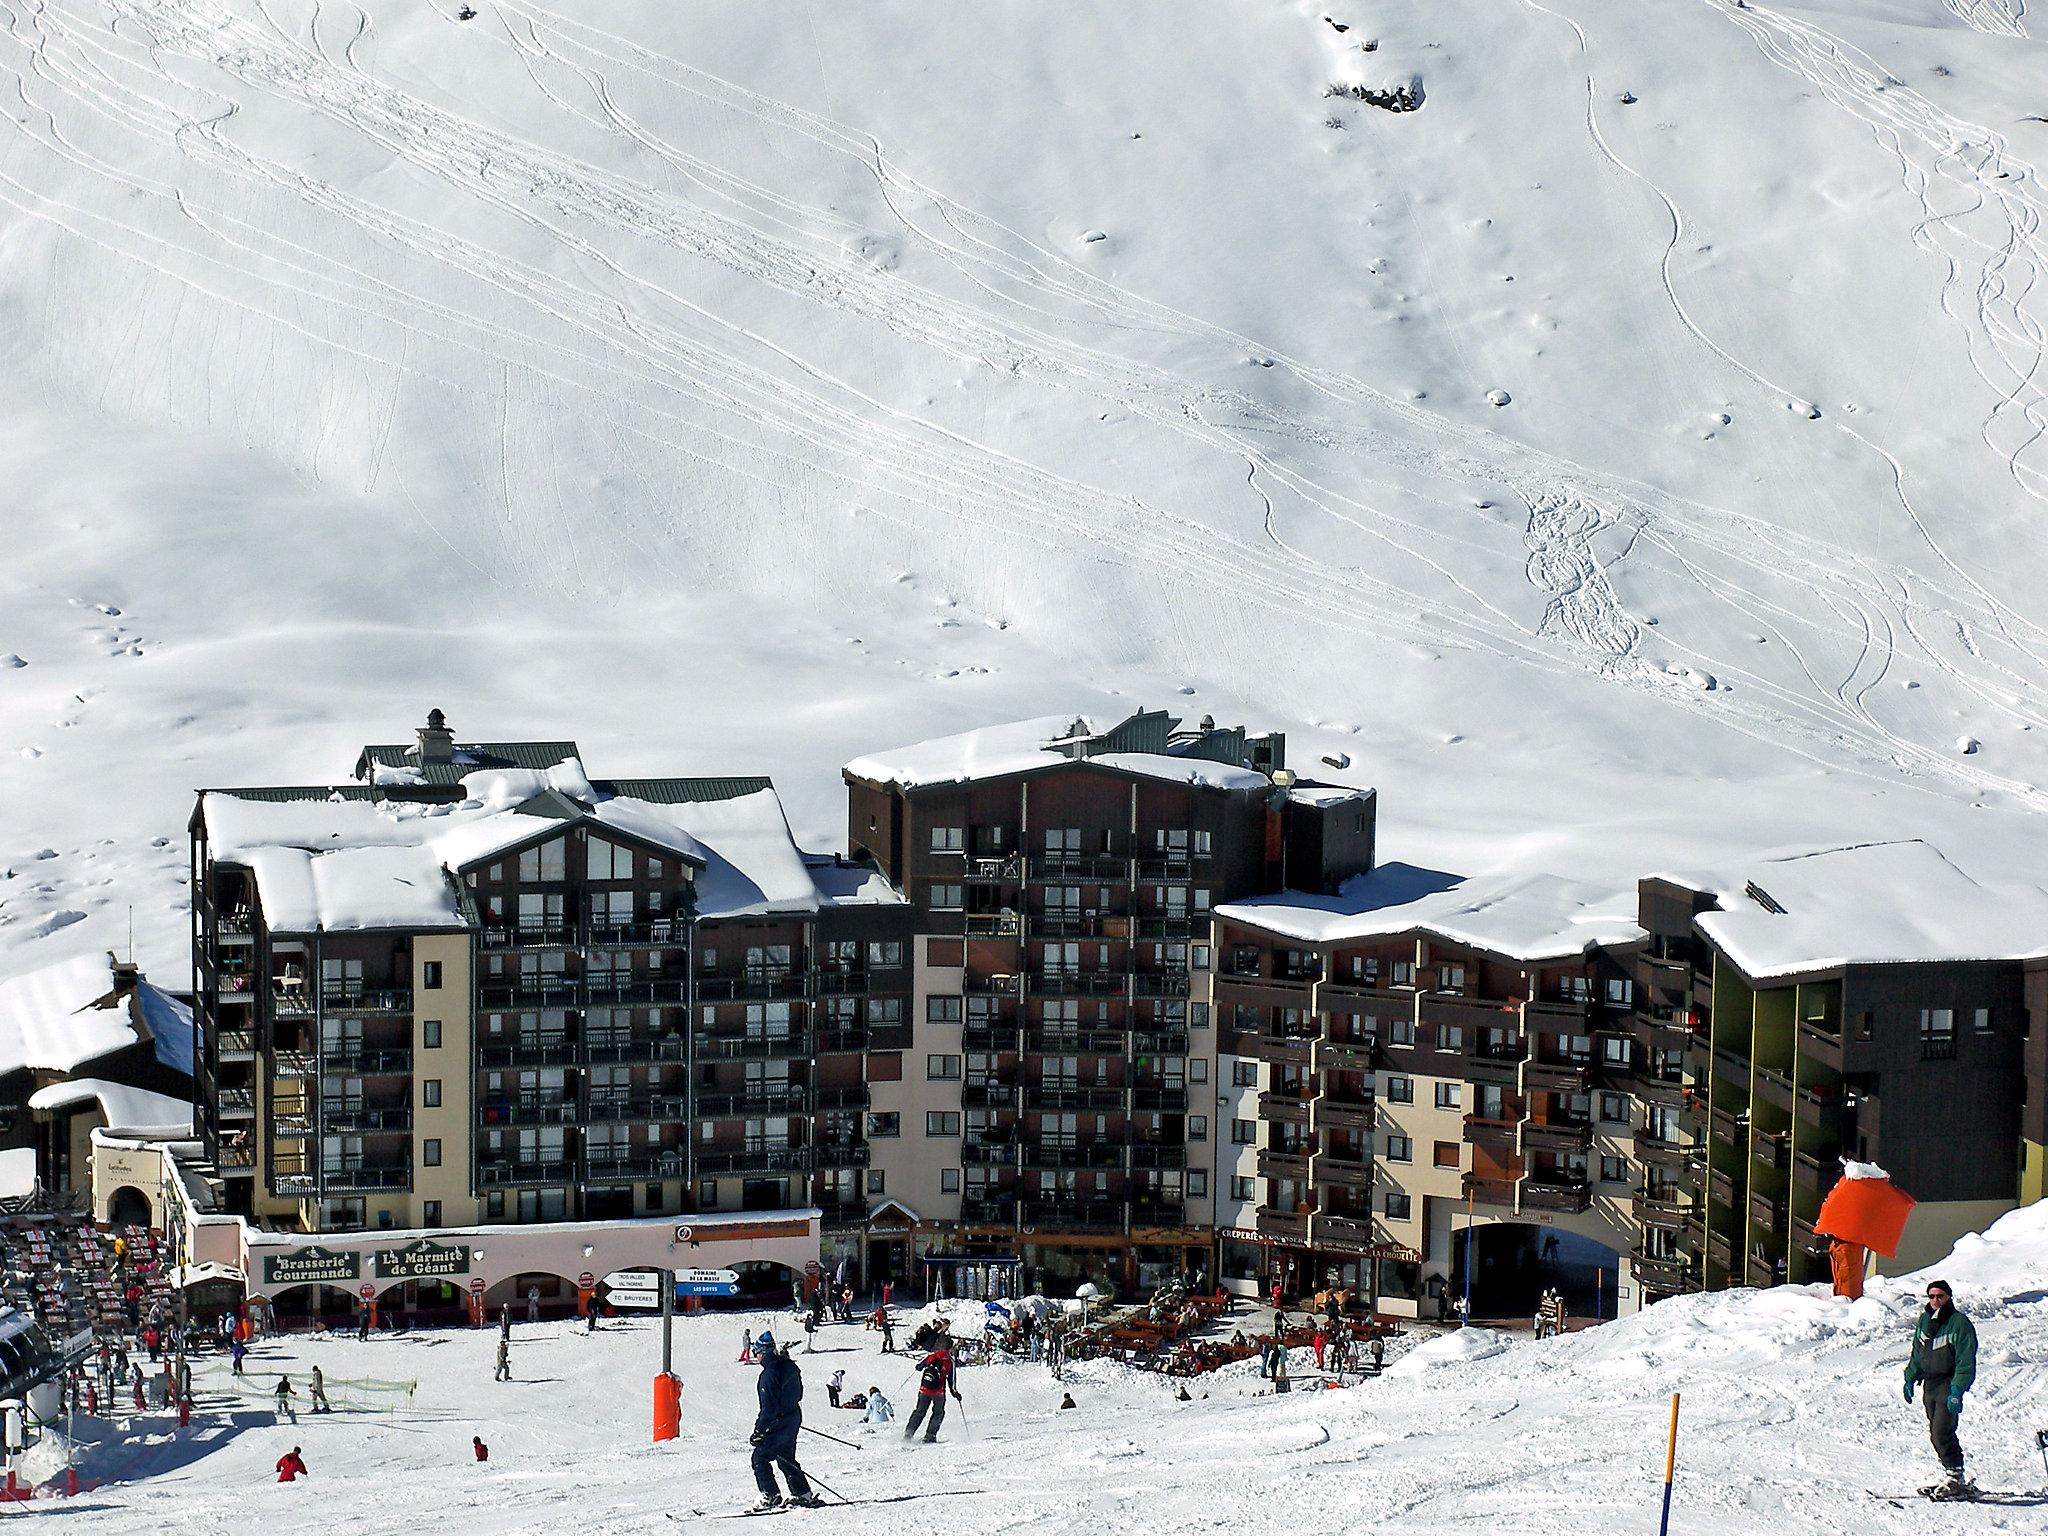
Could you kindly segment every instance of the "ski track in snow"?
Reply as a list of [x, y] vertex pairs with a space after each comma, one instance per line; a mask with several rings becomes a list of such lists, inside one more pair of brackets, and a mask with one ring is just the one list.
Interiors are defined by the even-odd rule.
[[1987, 34], [2024, 38], [2030, 36], [2026, 24], [2027, 0], [1943, 0], [1944, 6], [1972, 29]]
[[[1756, 519], [1687, 502], [1455, 422], [1121, 288], [917, 180], [871, 138], [527, 0], [492, 5], [474, 33], [512, 51], [549, 109], [665, 168], [663, 189], [462, 116], [377, 75], [371, 17], [353, 5], [239, 7], [216, 0], [113, 0], [94, 8], [0, 2], [0, 62], [30, 138], [73, 169], [177, 208], [180, 239], [107, 220], [38, 188], [29, 156], [0, 167], [3, 200], [237, 308], [252, 276], [277, 297], [260, 317], [415, 388], [473, 390], [478, 362], [498, 377], [497, 546], [486, 571], [547, 570], [570, 593], [585, 588], [572, 516], [524, 516], [555, 476], [511, 419], [514, 406], [591, 412], [610, 436], [771, 484], [816, 475], [884, 518], [938, 533], [972, 529], [1024, 546], [1155, 568], [1166, 588], [1351, 633], [1462, 647], [1549, 671], [1590, 674], [1821, 762], [2048, 805], [2048, 792], [1890, 729], [1868, 700], [1902, 655], [1939, 671], [2016, 724], [2048, 724], [2048, 633], [1997, 602], [1927, 539], [1942, 573], [1887, 566]], [[1928, 210], [1915, 240], [1951, 261], [1943, 303], [1970, 334], [1977, 372], [1999, 397], [1982, 430], [2025, 493], [2048, 501], [2041, 326], [2028, 309], [2043, 256], [2038, 185], [1997, 135], [1946, 117], [1808, 24], [1714, 0], [1767, 52], [1869, 123]], [[1264, 505], [1257, 539], [1155, 500], [1103, 490], [880, 399], [710, 304], [672, 274], [698, 262], [844, 321], [873, 326], [952, 364], [1040, 385], [1185, 439], [1191, 453], [1241, 464]], [[909, 243], [966, 285], [969, 300], [889, 270], [867, 225], [732, 173], [647, 128], [621, 103], [623, 87], [680, 94], [866, 175], [896, 222], [881, 238]], [[462, 226], [520, 231], [518, 247], [475, 239], [253, 151], [237, 120], [255, 105], [306, 111], [490, 214]], [[1774, 675], [1666, 624], [1654, 649], [1740, 687], [1709, 694], [1666, 667], [1617, 596], [1612, 572], [1623, 561], [1665, 570], [1767, 629], [1791, 668]], [[1531, 625], [1460, 574], [1476, 558], [1503, 560], [1499, 525], [1472, 513], [1475, 486], [1522, 507], [1520, 566], [1542, 609]], [[1665, 294], [1688, 333], [1766, 395], [1793, 395], [1718, 346], [1692, 321], [1670, 277], [1685, 218], [1668, 195], [1615, 154], [1600, 130], [1588, 73], [1587, 133], [1608, 164], [1661, 199], [1670, 227], [1655, 241]], [[133, 169], [163, 156], [96, 157], [60, 126], [85, 112], [191, 168], [171, 181]], [[1275, 361], [1320, 402], [1308, 411], [1206, 381], [1251, 356]], [[458, 268], [484, 295], [461, 309], [359, 253], [396, 250], [422, 270]], [[288, 238], [237, 208], [257, 195], [297, 203], [323, 237]], [[1393, 479], [1421, 490], [1427, 522], [1374, 504]], [[659, 569], [677, 561], [654, 530], [633, 551]], [[1896, 458], [1840, 425], [1892, 465], [1901, 507], [1919, 523]], [[1350, 555], [1338, 563], [1305, 547], [1336, 529]], [[1934, 185], [1966, 188], [1977, 203], [1942, 212]], [[1973, 212], [2006, 233], [1989, 244], [1964, 227]], [[1167, 349], [1210, 366], [1167, 369], [1149, 358]]]

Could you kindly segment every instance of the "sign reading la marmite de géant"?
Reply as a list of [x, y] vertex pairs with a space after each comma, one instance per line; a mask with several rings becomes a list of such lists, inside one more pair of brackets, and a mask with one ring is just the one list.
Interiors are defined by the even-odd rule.
[[361, 1255], [351, 1252], [342, 1252], [308, 1246], [289, 1254], [265, 1256], [263, 1263], [263, 1279], [268, 1286], [284, 1286], [305, 1283], [339, 1283], [356, 1280], [360, 1273]]
[[440, 1279], [465, 1275], [470, 1267], [470, 1251], [467, 1246], [436, 1243], [424, 1239], [400, 1249], [379, 1251], [375, 1256], [375, 1273], [381, 1279], [396, 1280]]

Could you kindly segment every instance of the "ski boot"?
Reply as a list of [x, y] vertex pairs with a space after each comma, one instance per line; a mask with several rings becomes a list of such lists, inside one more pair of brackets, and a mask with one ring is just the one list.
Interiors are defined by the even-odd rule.
[[758, 1502], [746, 1512], [750, 1514], [765, 1514], [778, 1510], [784, 1506], [784, 1501], [779, 1494], [764, 1494]]
[[825, 1502], [815, 1491], [792, 1496], [786, 1501], [788, 1507], [797, 1508], [818, 1508], [825, 1507]]
[[1942, 1502], [1974, 1500], [1978, 1493], [1978, 1488], [1959, 1472], [1952, 1474], [1942, 1483], [1934, 1486], [1926, 1495], [1932, 1501]]

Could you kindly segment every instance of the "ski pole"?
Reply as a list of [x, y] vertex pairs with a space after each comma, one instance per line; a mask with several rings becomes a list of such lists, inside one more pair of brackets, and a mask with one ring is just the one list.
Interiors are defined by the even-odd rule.
[[1675, 1451], [1679, 1419], [1680, 1393], [1674, 1392], [1672, 1396], [1662, 1507], [1659, 1536], [1668, 1536], [1669, 1522], [1675, 1465]]
[[806, 1473], [807, 1480], [816, 1487], [821, 1489], [842, 1504], [852, 1504], [854, 1501], [849, 1500], [828, 1485], [824, 1484], [821, 1480]]
[[858, 1450], [865, 1449], [862, 1445], [814, 1429], [807, 1425], [799, 1425], [800, 1429], [829, 1441]]

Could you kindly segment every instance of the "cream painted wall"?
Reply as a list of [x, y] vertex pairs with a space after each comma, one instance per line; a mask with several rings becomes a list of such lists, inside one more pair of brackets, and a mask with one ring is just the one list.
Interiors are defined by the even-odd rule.
[[[373, 1197], [366, 1203], [373, 1226], [378, 1208], [390, 1208], [397, 1226], [425, 1227], [425, 1201], [440, 1201], [440, 1225], [470, 1225], [481, 1219], [481, 1202], [471, 1192], [473, 1126], [474, 1031], [469, 1002], [473, 995], [471, 940], [465, 935], [417, 936], [413, 941], [412, 981], [414, 996], [412, 1107], [415, 1114], [412, 1153], [414, 1187], [410, 1195], [385, 1201]], [[433, 1169], [425, 1165], [424, 1144], [429, 1138], [441, 1141], [441, 1164]], [[425, 985], [427, 963], [438, 962], [442, 968], [442, 987], [430, 990]], [[441, 1105], [430, 1109], [424, 1101], [428, 1081], [440, 1083]], [[426, 1048], [426, 1022], [439, 1021], [441, 1045]]]

